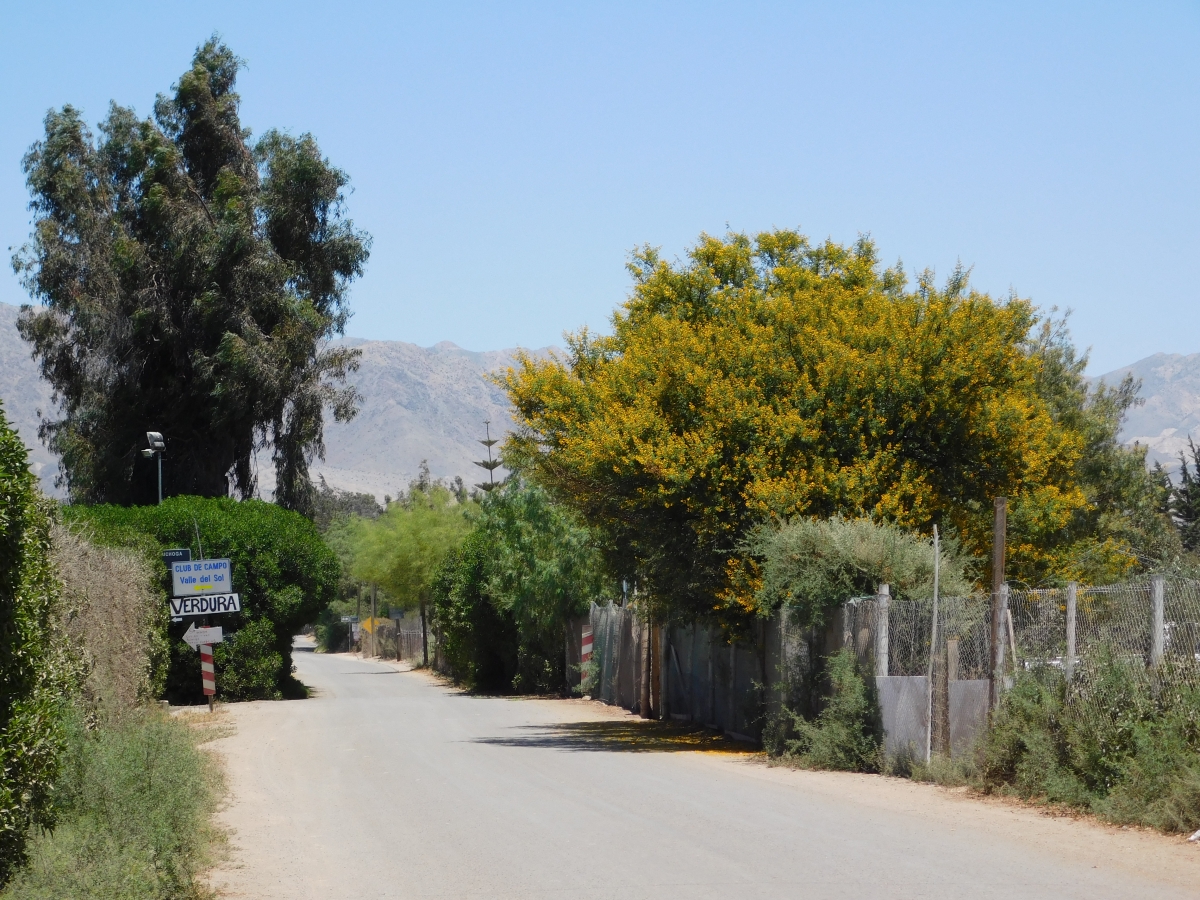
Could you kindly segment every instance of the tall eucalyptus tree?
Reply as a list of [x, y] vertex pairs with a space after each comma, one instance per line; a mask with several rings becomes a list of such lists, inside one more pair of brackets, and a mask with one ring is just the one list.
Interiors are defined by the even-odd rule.
[[242, 62], [215, 37], [202, 45], [169, 96], [159, 95], [150, 119], [113, 103], [95, 138], [71, 105], [47, 113], [44, 138], [33, 145], [24, 160], [36, 228], [12, 261], [37, 305], [24, 307], [18, 325], [61, 405], [59, 417], [43, 419], [41, 437], [63, 458], [62, 482], [75, 502], [151, 503], [152, 479], [140, 452], [147, 429], [163, 432], [167, 442], [167, 493], [210, 496], [254, 493], [256, 451], [270, 451], [276, 468], [276, 502], [311, 514], [313, 492], [307, 466], [324, 453], [323, 416], [328, 407], [338, 421], [354, 416], [358, 397], [344, 377], [357, 366], [357, 352], [328, 344], [348, 320], [347, 290], [367, 261], [370, 238], [343, 215], [348, 176], [322, 156], [314, 137], [270, 130], [254, 143], [240, 119], [235, 81]]

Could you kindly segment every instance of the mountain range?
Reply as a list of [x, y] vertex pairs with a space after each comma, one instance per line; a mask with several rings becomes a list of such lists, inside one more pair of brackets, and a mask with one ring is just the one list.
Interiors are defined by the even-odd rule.
[[[360, 369], [349, 378], [363, 396], [357, 416], [348, 423], [326, 423], [326, 456], [312, 465], [313, 478], [323, 476], [330, 486], [373, 494], [381, 501], [385, 495], [397, 495], [417, 474], [423, 460], [434, 477], [451, 479], [460, 475], [469, 485], [487, 478], [487, 472], [472, 463], [487, 454], [478, 442], [488, 434], [501, 440], [513, 426], [507, 398], [490, 377], [514, 364], [519, 349], [474, 353], [446, 341], [427, 348], [404, 342], [346, 338], [343, 343], [361, 350]], [[1191, 355], [1157, 354], [1090, 380], [1116, 384], [1128, 373], [1142, 380], [1141, 403], [1129, 412], [1120, 435], [1123, 441], [1148, 447], [1148, 461], [1177, 466], [1179, 452], [1186, 447], [1189, 434], [1200, 440], [1200, 352]], [[37, 439], [39, 415], [52, 408], [51, 393], [15, 328], [18, 307], [0, 303], [0, 393], [5, 413], [30, 449], [31, 466], [49, 494], [62, 496], [54, 484], [58, 461]], [[260, 495], [269, 498], [274, 484], [270, 460], [260, 461]], [[555, 353], [556, 347], [529, 351], [537, 357]]]

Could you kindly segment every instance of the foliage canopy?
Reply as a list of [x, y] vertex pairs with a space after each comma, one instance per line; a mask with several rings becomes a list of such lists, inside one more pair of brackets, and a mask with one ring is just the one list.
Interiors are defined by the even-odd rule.
[[61, 404], [62, 419], [43, 421], [41, 435], [62, 459], [64, 483], [75, 503], [152, 503], [156, 489], [151, 462], [140, 457], [146, 430], [161, 431], [167, 440], [166, 493], [224, 497], [232, 487], [245, 498], [255, 490], [254, 452], [272, 447], [279, 504], [309, 513], [312, 501], [307, 464], [323, 451], [323, 411], [329, 405], [339, 421], [355, 414], [356, 393], [337, 384], [356, 364], [356, 352], [326, 343], [345, 328], [347, 285], [363, 271], [370, 239], [342, 215], [347, 176], [323, 158], [313, 136], [269, 131], [253, 145], [241, 122], [235, 80], [242, 62], [214, 38], [202, 45], [170, 96], [159, 95], [152, 119], [140, 119], [133, 109], [112, 104], [96, 140], [72, 106], [47, 113], [44, 136], [23, 159], [36, 221], [32, 239], [12, 260], [27, 289], [43, 306], [24, 306], [18, 326]]
[[376, 583], [384, 589], [395, 606], [410, 609], [427, 601], [436, 571], [447, 554], [458, 546], [471, 528], [479, 506], [472, 501], [461, 502], [457, 496], [441, 484], [431, 483], [425, 487], [415, 486], [403, 500], [391, 503], [385, 512], [373, 519], [354, 516], [334, 523], [329, 533], [331, 542], [344, 547], [351, 574], [360, 581]]
[[[825, 520], [797, 519], [783, 523], [780, 527], [761, 526], [753, 531], [745, 545], [748, 552], [761, 562], [762, 584], [756, 596], [763, 611], [786, 605], [796, 610], [804, 625], [822, 625], [825, 613], [851, 597], [873, 595], [881, 582], [889, 585], [893, 596], [924, 597], [933, 595], [933, 553], [932, 542], [889, 523], [835, 518]], [[943, 540], [940, 550], [939, 589], [942, 596], [962, 596], [973, 590], [972, 560], [965, 558], [955, 540]]]
[[1083, 484], [1089, 427], [1096, 425], [1100, 440], [1115, 445], [1115, 429], [1089, 412], [1078, 359], [1054, 357], [1062, 345], [1053, 331], [1039, 344], [1039, 318], [1030, 302], [1013, 297], [1002, 303], [969, 288], [966, 271], [956, 271], [940, 289], [927, 272], [910, 291], [902, 270], [881, 268], [872, 243], [814, 245], [792, 230], [702, 238], [683, 263], [670, 264], [648, 247], [635, 253], [629, 267], [634, 279], [632, 295], [613, 316], [611, 337], [582, 331], [569, 337], [567, 359], [524, 358], [503, 378], [521, 430], [506, 446], [505, 459], [533, 476], [601, 532], [613, 571], [635, 576], [649, 605], [663, 615], [743, 614], [753, 608], [757, 571], [741, 548], [748, 531], [761, 521], [830, 516], [869, 517], [926, 533], [933, 523], [956, 532], [967, 552], [984, 557], [990, 542], [992, 498], [1007, 495], [1013, 508], [1011, 577], [1036, 584], [1054, 577], [1125, 571], [1135, 560], [1126, 540], [1072, 524], [1094, 504]]

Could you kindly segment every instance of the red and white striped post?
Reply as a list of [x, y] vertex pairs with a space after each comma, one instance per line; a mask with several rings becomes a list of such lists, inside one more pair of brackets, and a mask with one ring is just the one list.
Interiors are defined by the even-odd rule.
[[590, 626], [584, 626], [582, 633], [581, 654], [581, 662], [586, 663], [590, 661], [593, 651], [593, 632]]
[[215, 674], [212, 645], [202, 644], [199, 648], [201, 663], [203, 693], [208, 697], [209, 707], [213, 710], [215, 690]]

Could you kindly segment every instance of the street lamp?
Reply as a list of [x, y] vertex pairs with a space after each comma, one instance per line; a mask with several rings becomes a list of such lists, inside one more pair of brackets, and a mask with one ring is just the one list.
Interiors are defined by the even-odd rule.
[[150, 458], [157, 457], [158, 465], [158, 503], [161, 504], [163, 499], [162, 490], [162, 455], [165, 451], [165, 443], [161, 433], [151, 431], [146, 433], [147, 440], [149, 444], [149, 449], [143, 449], [141, 452], [144, 458]]

